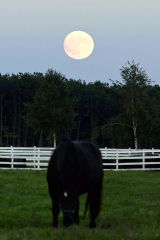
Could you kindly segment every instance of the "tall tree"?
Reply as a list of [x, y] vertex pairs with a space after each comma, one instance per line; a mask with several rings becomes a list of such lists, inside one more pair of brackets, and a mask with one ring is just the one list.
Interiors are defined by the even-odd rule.
[[134, 139], [135, 147], [136, 149], [138, 146], [138, 135], [137, 131], [138, 127], [142, 121], [144, 121], [145, 117], [146, 101], [147, 97], [146, 94], [146, 86], [150, 84], [150, 80], [147, 74], [144, 69], [139, 67], [139, 64], [135, 63], [134, 61], [130, 62], [128, 60], [127, 64], [120, 69], [121, 73], [122, 80], [124, 85], [123, 88], [124, 102], [123, 109], [124, 113], [124, 117], [126, 117], [127, 122], [126, 120], [127, 125], [132, 127]]
[[[71, 127], [72, 123], [72, 106], [69, 99], [68, 94], [66, 87], [65, 81], [65, 77], [59, 73], [50, 69], [46, 73], [40, 87], [36, 93], [34, 98], [33, 103], [29, 104], [28, 109], [27, 121], [30, 126], [32, 126], [35, 131], [40, 133], [41, 140], [44, 134], [48, 135], [48, 142], [55, 145], [56, 137], [65, 134], [67, 134], [67, 130]], [[43, 143], [41, 142], [40, 146]]]

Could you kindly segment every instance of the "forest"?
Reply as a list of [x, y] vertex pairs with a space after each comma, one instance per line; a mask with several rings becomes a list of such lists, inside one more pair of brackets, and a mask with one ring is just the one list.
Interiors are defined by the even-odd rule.
[[103, 82], [99, 80], [87, 83], [83, 80], [67, 79], [63, 74], [49, 68], [45, 73], [36, 72], [32, 73], [24, 73], [0, 74], [0, 146], [39, 146], [44, 147], [49, 146], [53, 147], [62, 138], [66, 136], [74, 140], [91, 140], [100, 147], [119, 148], [160, 148], [160, 86], [152, 82], [144, 69], [140, 67], [140, 64], [133, 61], [127, 62], [120, 70], [121, 82], [114, 80]]

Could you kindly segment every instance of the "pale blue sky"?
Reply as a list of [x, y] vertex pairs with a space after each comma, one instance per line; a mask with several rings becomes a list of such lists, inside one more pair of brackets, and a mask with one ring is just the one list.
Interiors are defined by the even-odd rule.
[[[108, 82], [109, 78], [116, 80], [121, 80], [120, 75], [120, 68], [128, 61], [134, 60], [140, 63], [140, 66], [144, 68], [152, 80], [156, 83], [160, 84], [160, 0], [0, 0], [0, 73], [32, 72], [36, 71], [41, 72], [45, 72], [48, 68], [52, 68], [60, 72], [70, 78], [92, 81], [99, 80]], [[95, 44], [95, 48], [93, 53], [88, 59], [76, 61], [70, 58], [64, 53], [63, 46], [63, 41], [66, 34], [75, 30], [80, 30], [88, 32], [93, 37]]]

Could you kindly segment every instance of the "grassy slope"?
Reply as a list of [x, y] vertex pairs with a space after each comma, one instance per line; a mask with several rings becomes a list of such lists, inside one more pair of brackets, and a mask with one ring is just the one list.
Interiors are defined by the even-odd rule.
[[[88, 229], [88, 225], [89, 219], [81, 220], [80, 226], [75, 226], [65, 229], [62, 225], [62, 215], [60, 215], [60, 227], [56, 230], [51, 228], [51, 220], [50, 199], [47, 192], [46, 175], [46, 171], [18, 171], [0, 170], [0, 240], [48, 240], [52, 239], [61, 240], [76, 240], [80, 239], [87, 240], [101, 239], [120, 240], [124, 239], [128, 240], [132, 239], [143, 240], [149, 240], [160, 239], [160, 172], [105, 172], [102, 210], [98, 221], [98, 227], [93, 230]], [[81, 204], [80, 215], [83, 216], [85, 197], [84, 195], [81, 199]]]

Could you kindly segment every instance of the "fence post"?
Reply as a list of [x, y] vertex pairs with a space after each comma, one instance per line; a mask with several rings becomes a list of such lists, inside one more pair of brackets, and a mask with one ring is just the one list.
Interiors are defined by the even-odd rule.
[[40, 167], [40, 149], [38, 147], [38, 160], [37, 158], [38, 170]]
[[34, 169], [36, 166], [36, 146], [34, 146]]
[[142, 158], [143, 162], [143, 164], [142, 167], [143, 165], [143, 170], [145, 170], [145, 150], [143, 148], [143, 160]]
[[129, 157], [131, 154], [131, 148], [129, 147], [128, 151], [129, 149]]
[[107, 147], [105, 147], [105, 158], [107, 158]]
[[118, 163], [119, 165], [119, 154], [117, 150], [116, 155], [116, 170], [120, 169], [117, 167], [119, 167]]
[[13, 153], [14, 150], [12, 145], [11, 147], [11, 167], [13, 170], [14, 166], [14, 151]]

